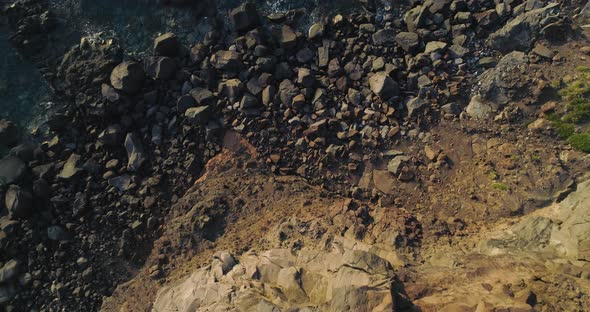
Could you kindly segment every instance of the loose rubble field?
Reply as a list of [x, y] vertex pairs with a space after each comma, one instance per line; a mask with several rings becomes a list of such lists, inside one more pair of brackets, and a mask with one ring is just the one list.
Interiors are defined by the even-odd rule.
[[155, 34], [151, 56], [129, 54], [111, 39], [84, 38], [74, 48], [60, 46], [60, 22], [40, 0], [3, 2], [2, 19], [12, 28], [11, 42], [37, 65], [54, 90], [68, 105], [26, 139], [12, 121], [0, 120], [0, 145], [12, 149], [0, 163], [0, 308], [6, 311], [211, 311], [581, 311], [590, 310], [586, 239], [587, 229], [590, 112], [588, 80], [590, 47], [585, 24], [590, 13], [579, 2], [426, 0], [387, 4], [360, 1], [365, 8], [349, 15], [329, 15], [302, 31], [295, 11], [263, 16], [251, 2], [232, 9], [227, 26], [216, 16], [213, 0], [181, 8], [212, 19], [212, 31], [192, 47], [184, 46], [174, 33]]

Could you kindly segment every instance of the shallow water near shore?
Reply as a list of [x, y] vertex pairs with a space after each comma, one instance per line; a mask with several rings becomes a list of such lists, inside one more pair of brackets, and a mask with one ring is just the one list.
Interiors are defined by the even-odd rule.
[[0, 59], [0, 118], [5, 118], [11, 120], [16, 123], [22, 128], [27, 128], [32, 125], [37, 123], [42, 116], [39, 113], [52, 104], [52, 96], [48, 85], [43, 78], [36, 67], [29, 61], [23, 58], [10, 44], [8, 36], [8, 30], [0, 26], [0, 51], [2, 51], [2, 56]]

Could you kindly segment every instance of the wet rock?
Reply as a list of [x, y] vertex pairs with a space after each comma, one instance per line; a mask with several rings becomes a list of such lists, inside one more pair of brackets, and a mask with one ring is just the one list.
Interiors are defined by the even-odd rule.
[[18, 143], [19, 138], [19, 134], [18, 127], [11, 121], [4, 119], [0, 119], [0, 146], [11, 147]]
[[399, 46], [407, 52], [412, 54], [417, 52], [420, 45], [420, 40], [418, 34], [417, 34], [413, 32], [400, 32], [395, 38], [395, 40]]
[[112, 72], [110, 77], [111, 85], [117, 90], [130, 94], [134, 94], [138, 92], [142, 87], [145, 76], [144, 70], [140, 64], [133, 62], [123, 62], [115, 67]]
[[194, 107], [187, 109], [184, 115], [185, 117], [190, 122], [194, 125], [206, 125], [209, 120], [211, 116], [210, 106], [201, 106], [199, 107]]
[[30, 192], [26, 191], [17, 185], [10, 185], [5, 195], [5, 204], [11, 218], [16, 219], [28, 218], [31, 214], [32, 210], [32, 196]]
[[125, 139], [124, 145], [127, 152], [128, 162], [127, 169], [131, 171], [138, 171], [146, 160], [146, 156], [141, 141], [132, 133], [128, 133]]
[[58, 176], [58, 178], [62, 179], [63, 180], [72, 180], [76, 178], [81, 174], [82, 170], [79, 163], [81, 159], [81, 156], [77, 154], [72, 154], [65, 163], [62, 170]]
[[169, 57], [173, 57], [177, 56], [180, 48], [180, 44], [177, 36], [170, 32], [159, 36], [154, 40], [154, 51], [156, 55], [164, 56]]
[[233, 51], [219, 51], [211, 56], [210, 62], [216, 69], [224, 71], [233, 72], [238, 72], [242, 66], [241, 57], [240, 53]]
[[371, 91], [383, 99], [388, 100], [393, 97], [399, 95], [399, 89], [398, 85], [387, 73], [383, 72], [379, 72], [370, 77], [369, 80]]
[[308, 38], [311, 40], [313, 40], [322, 36], [323, 36], [324, 30], [324, 24], [322, 23], [315, 23], [309, 28], [308, 33]]
[[254, 3], [247, 2], [233, 9], [230, 13], [230, 18], [231, 18], [235, 28], [239, 32], [245, 32], [254, 29], [260, 25], [260, 17]]

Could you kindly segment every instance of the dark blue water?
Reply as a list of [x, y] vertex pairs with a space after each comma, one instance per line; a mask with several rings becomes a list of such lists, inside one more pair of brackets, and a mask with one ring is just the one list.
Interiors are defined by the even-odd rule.
[[0, 118], [7, 118], [17, 123], [24, 129], [28, 128], [44, 118], [43, 113], [47, 107], [52, 105], [53, 101], [49, 87], [35, 66], [18, 54], [18, 53], [10, 44], [8, 37], [8, 29], [0, 27], [0, 72]]

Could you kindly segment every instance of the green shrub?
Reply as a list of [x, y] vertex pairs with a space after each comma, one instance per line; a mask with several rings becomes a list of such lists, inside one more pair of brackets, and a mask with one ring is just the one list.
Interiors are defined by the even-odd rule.
[[578, 134], [574, 134], [572, 135], [568, 138], [568, 141], [573, 148], [580, 151], [587, 153], [590, 153], [590, 133], [582, 133]]
[[583, 98], [576, 98], [571, 100], [568, 104], [568, 112], [563, 116], [562, 120], [569, 123], [575, 123], [577, 124], [582, 123], [590, 119], [590, 101]]

